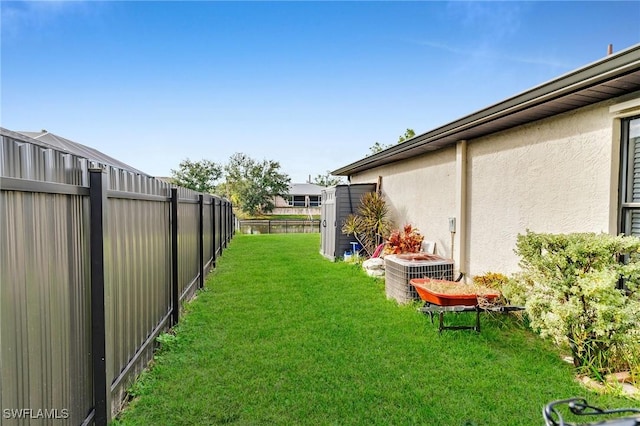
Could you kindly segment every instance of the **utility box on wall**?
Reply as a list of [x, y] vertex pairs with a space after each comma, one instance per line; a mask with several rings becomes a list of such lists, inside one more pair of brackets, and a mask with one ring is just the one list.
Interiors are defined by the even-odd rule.
[[351, 242], [356, 240], [350, 235], [344, 235], [341, 230], [344, 222], [348, 215], [357, 212], [360, 206], [361, 197], [366, 193], [374, 192], [376, 189], [376, 184], [355, 184], [351, 185], [337, 185], [322, 190], [321, 218], [321, 254], [332, 261], [342, 256], [345, 251], [350, 251], [352, 247]]

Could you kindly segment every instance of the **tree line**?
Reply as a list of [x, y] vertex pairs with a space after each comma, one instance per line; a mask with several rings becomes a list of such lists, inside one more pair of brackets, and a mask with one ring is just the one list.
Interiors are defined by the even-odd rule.
[[[255, 216], [271, 212], [275, 207], [275, 196], [287, 197], [291, 184], [291, 178], [281, 170], [280, 162], [269, 160], [258, 161], [243, 153], [236, 153], [231, 156], [226, 164], [221, 164], [205, 159], [198, 161], [193, 161], [187, 158], [180, 162], [177, 169], [171, 169], [171, 178], [173, 183], [199, 192], [217, 194], [229, 199], [240, 212], [246, 215]], [[323, 175], [317, 175], [312, 183], [324, 186], [330, 186], [342, 183], [341, 178], [333, 176], [328, 172]]]
[[[221, 164], [205, 159], [198, 161], [193, 161], [187, 158], [180, 162], [177, 169], [171, 169], [171, 180], [177, 185], [192, 189], [199, 192], [221, 195], [232, 201], [239, 212], [251, 216], [255, 216], [272, 212], [275, 207], [275, 196], [286, 197], [290, 191], [291, 181], [289, 176], [281, 171], [281, 167], [279, 162], [271, 160], [258, 161], [243, 153], [236, 153], [231, 156], [226, 164]], [[328, 170], [326, 173], [317, 175], [311, 183], [326, 187], [344, 183], [341, 177], [332, 176]], [[416, 136], [414, 130], [408, 128], [399, 138], [397, 143], [401, 143]], [[370, 149], [370, 155], [375, 154], [392, 146], [376, 142]]]

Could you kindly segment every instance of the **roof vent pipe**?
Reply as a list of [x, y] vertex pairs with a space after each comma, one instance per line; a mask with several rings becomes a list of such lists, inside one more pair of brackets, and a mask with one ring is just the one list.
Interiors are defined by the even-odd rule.
[[607, 50], [608, 54], [607, 52], [608, 55], [612, 55], [613, 51], [613, 44], [609, 44], [608, 47], [608, 52]]

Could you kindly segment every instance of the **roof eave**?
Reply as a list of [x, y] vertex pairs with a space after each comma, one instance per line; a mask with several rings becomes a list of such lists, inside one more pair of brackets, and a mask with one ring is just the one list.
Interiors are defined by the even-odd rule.
[[[562, 98], [583, 89], [595, 86], [640, 69], [640, 43], [629, 48], [573, 71], [488, 107], [396, 145], [331, 172], [332, 175], [345, 176], [401, 160], [411, 155], [411, 151], [416, 151], [416, 155], [429, 150], [424, 146], [446, 137], [480, 125], [487, 122], [497, 120], [538, 105]], [[454, 142], [450, 142], [432, 149], [439, 149]], [[591, 103], [602, 102], [602, 98]], [[416, 148], [421, 148], [418, 153]], [[611, 98], [618, 96], [613, 94]]]

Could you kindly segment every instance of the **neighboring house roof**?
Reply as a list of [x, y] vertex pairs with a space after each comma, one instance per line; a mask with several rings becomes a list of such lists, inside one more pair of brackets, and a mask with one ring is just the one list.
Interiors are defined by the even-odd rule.
[[287, 194], [296, 196], [305, 195], [314, 195], [320, 196], [322, 191], [325, 187], [319, 185], [307, 183], [293, 183], [290, 187], [289, 193]]
[[462, 140], [473, 139], [613, 98], [640, 90], [640, 43], [615, 54], [564, 75], [474, 113], [396, 145], [331, 172], [332, 175], [345, 176], [440, 149]]
[[73, 154], [90, 160], [109, 165], [142, 175], [149, 176], [149, 175], [128, 165], [105, 154], [95, 149], [67, 139], [44, 130], [38, 132], [18, 131], [17, 133], [24, 135], [43, 143], [43, 144], [61, 151]]

